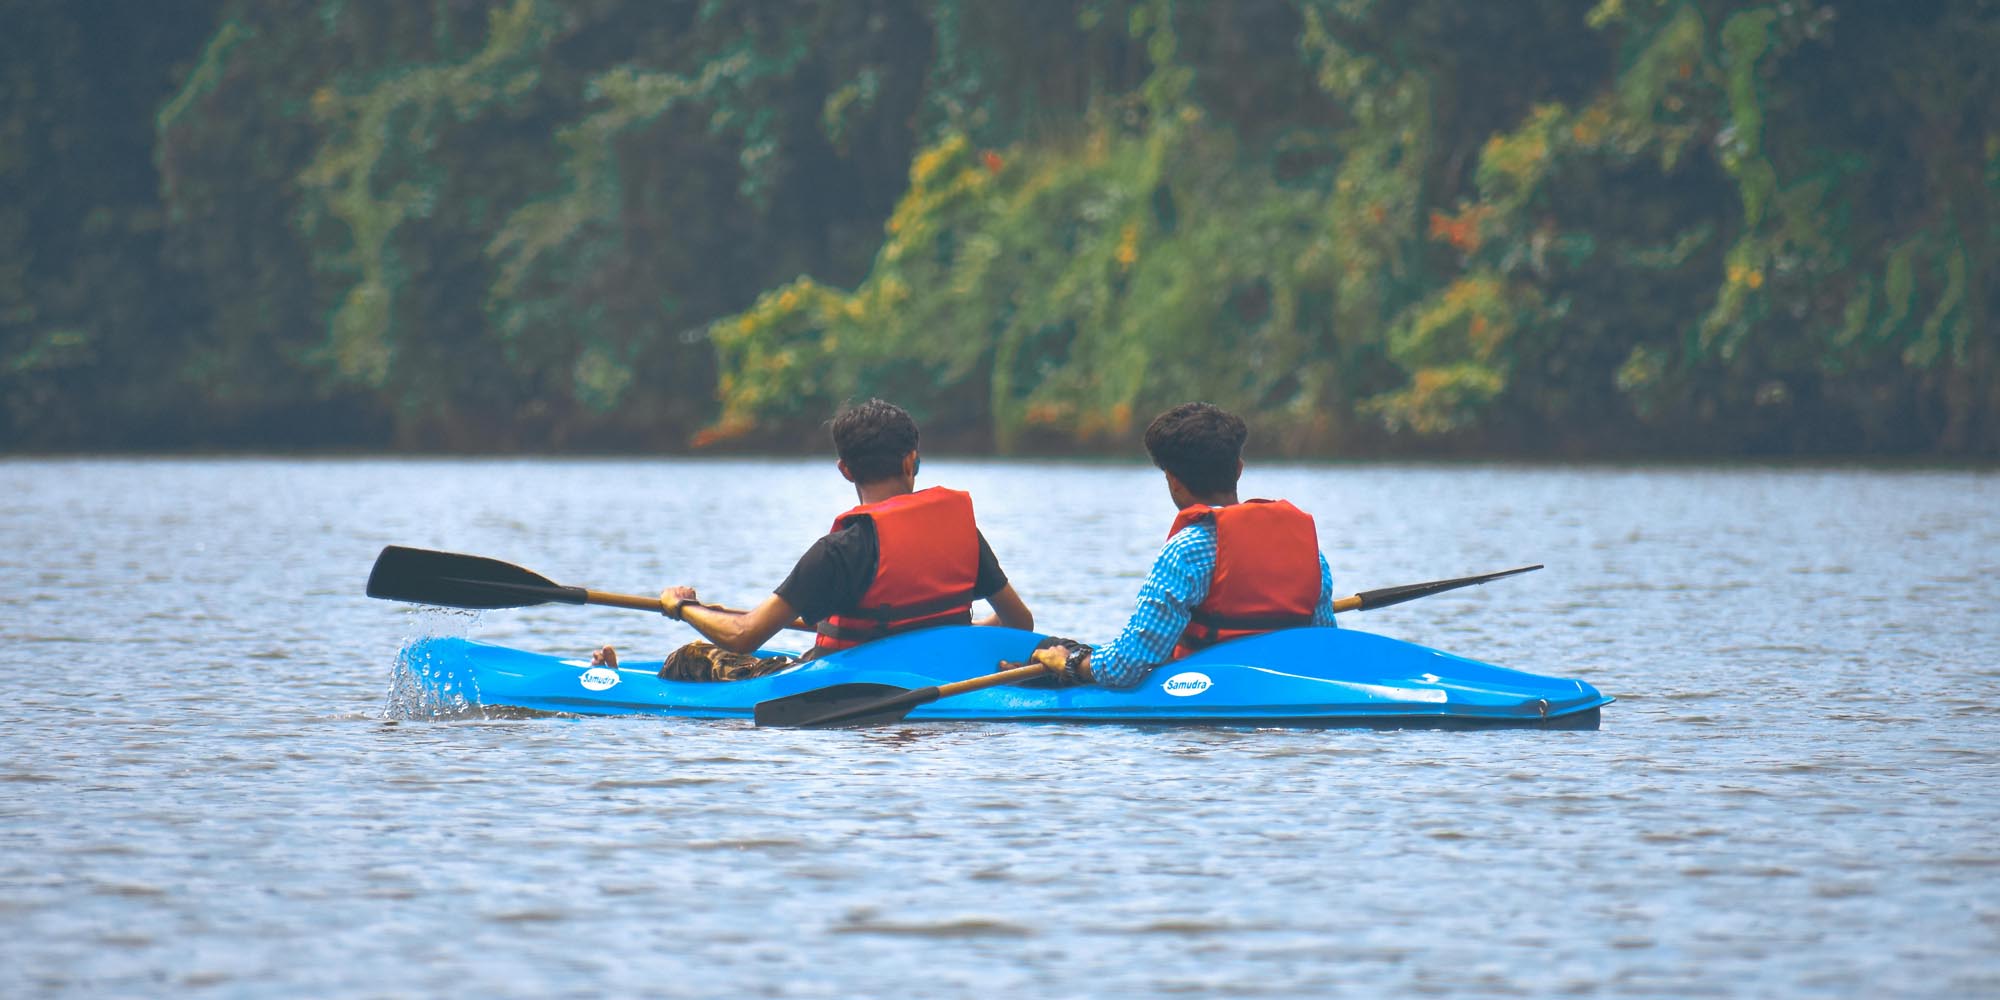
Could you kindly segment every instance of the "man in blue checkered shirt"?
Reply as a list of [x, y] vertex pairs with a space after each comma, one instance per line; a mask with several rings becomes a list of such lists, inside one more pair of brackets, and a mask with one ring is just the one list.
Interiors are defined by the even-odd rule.
[[1139, 590], [1136, 611], [1115, 640], [1094, 650], [1068, 640], [1048, 640], [1067, 649], [1067, 664], [1054, 675], [1058, 684], [1094, 683], [1117, 688], [1136, 687], [1156, 666], [1216, 642], [1297, 625], [1335, 626], [1330, 571], [1318, 545], [1312, 518], [1283, 501], [1238, 501], [1237, 488], [1247, 430], [1241, 419], [1207, 403], [1186, 403], [1160, 414], [1146, 430], [1146, 446], [1154, 462], [1164, 473], [1170, 497], [1180, 512], [1168, 539]]

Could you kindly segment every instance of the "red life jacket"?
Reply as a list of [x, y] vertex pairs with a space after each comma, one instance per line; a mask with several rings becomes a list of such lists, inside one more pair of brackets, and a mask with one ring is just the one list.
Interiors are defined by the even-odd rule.
[[1213, 521], [1217, 547], [1216, 563], [1206, 598], [1193, 609], [1192, 620], [1179, 638], [1173, 656], [1176, 660], [1215, 643], [1283, 628], [1311, 624], [1321, 595], [1317, 536], [1313, 518], [1287, 502], [1255, 499], [1217, 508], [1199, 505], [1183, 509], [1174, 521], [1169, 537], [1191, 524], [1206, 520]]
[[879, 549], [875, 574], [857, 609], [829, 617], [819, 624], [815, 652], [821, 655], [895, 633], [939, 625], [969, 624], [978, 575], [979, 543], [970, 494], [941, 487], [931, 488], [852, 508], [835, 519], [832, 530], [837, 532], [861, 516], [873, 519]]

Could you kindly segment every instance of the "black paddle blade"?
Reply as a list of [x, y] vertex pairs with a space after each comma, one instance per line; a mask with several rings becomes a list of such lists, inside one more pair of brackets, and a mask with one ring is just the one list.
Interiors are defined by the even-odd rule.
[[1355, 610], [1365, 610], [1389, 606], [1463, 587], [1481, 584], [1543, 568], [1542, 563], [1502, 571], [1455, 579], [1394, 587], [1362, 592], [1356, 595], [1361, 600]]
[[785, 697], [759, 702], [754, 709], [755, 725], [762, 727], [820, 728], [884, 724], [900, 720], [911, 710], [939, 697], [936, 686], [915, 690], [877, 683], [847, 683], [816, 689]]
[[585, 604], [586, 592], [583, 588], [560, 586], [521, 567], [485, 557], [393, 546], [386, 546], [378, 556], [367, 583], [366, 596], [409, 603], [480, 610], [531, 606], [551, 602]]

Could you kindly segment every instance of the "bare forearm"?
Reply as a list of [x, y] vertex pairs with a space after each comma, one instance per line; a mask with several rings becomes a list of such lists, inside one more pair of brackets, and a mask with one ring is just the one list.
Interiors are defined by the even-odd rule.
[[689, 604], [682, 609], [682, 619], [705, 638], [719, 647], [737, 652], [755, 652], [769, 636], [755, 637], [746, 626], [746, 614], [730, 611], [726, 611]]
[[1027, 631], [1033, 631], [1034, 620], [1032, 613], [1009, 584], [989, 597], [988, 602], [995, 613], [974, 623], [985, 626], [1004, 626]]
[[678, 605], [679, 616], [710, 641], [722, 648], [741, 653], [754, 653], [795, 617], [795, 611], [782, 598], [772, 595], [749, 611], [739, 612], [691, 603]]

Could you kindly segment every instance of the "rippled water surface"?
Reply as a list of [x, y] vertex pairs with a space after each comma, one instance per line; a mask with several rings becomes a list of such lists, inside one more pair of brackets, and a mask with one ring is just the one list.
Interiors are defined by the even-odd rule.
[[[938, 724], [862, 732], [761, 731], [745, 724], [653, 719], [395, 719], [387, 709], [396, 650], [408, 634], [451, 629], [526, 648], [579, 652], [605, 640], [656, 656], [690, 634], [657, 616], [567, 606], [426, 619], [361, 594], [375, 551], [390, 542], [500, 556], [570, 584], [644, 593], [680, 581], [737, 606], [760, 599], [852, 496], [826, 462], [0, 461], [0, 996], [691, 995], [855, 996], [1441, 994], [1995, 996], [2000, 985], [2000, 475], [1978, 472], [1353, 466], [1251, 468], [1245, 493], [1288, 497], [1315, 513], [1342, 593], [1543, 561], [1545, 572], [1348, 618], [1347, 624], [1542, 673], [1583, 677], [1615, 697], [1598, 732], [1259, 731]], [[924, 478], [973, 490], [986, 534], [1044, 629], [1101, 641], [1114, 632], [1172, 515], [1157, 473], [1137, 466], [975, 463], [935, 458]]]

